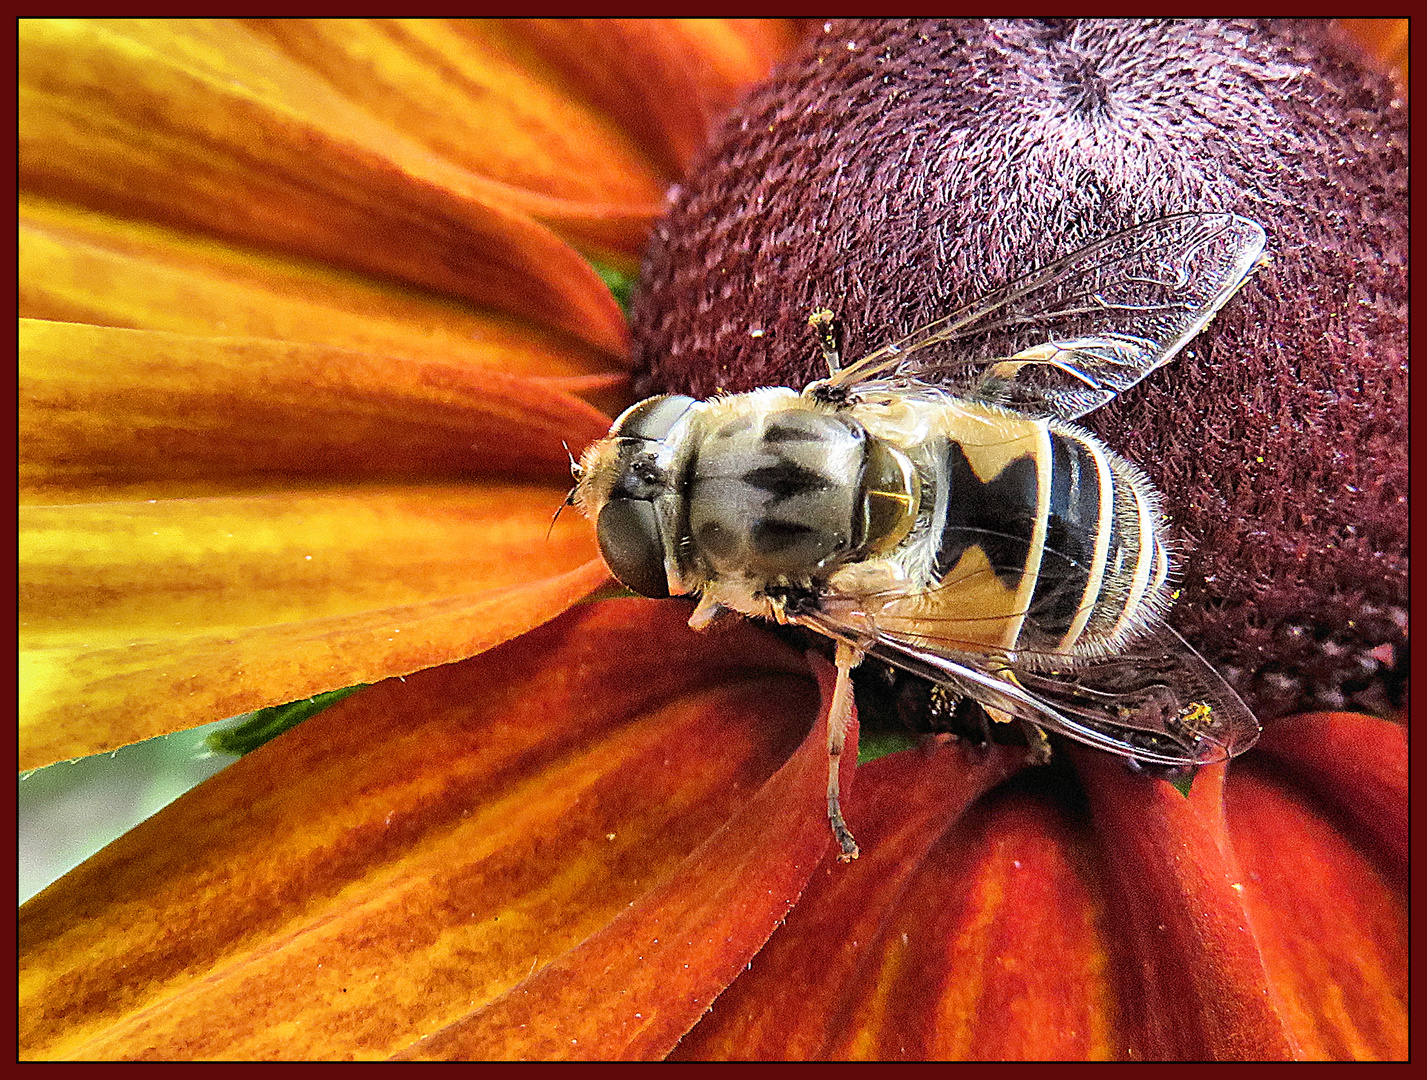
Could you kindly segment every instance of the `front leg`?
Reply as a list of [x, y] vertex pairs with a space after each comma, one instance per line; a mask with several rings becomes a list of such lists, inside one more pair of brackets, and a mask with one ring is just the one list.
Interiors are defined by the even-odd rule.
[[713, 598], [711, 594], [705, 592], [700, 598], [688, 622], [689, 627], [696, 631], [703, 631], [733, 613], [731, 609]]
[[815, 614], [821, 610], [820, 589], [815, 585], [768, 585], [762, 590], [762, 594], [769, 604], [773, 619], [781, 625], [796, 622], [801, 617]]
[[838, 408], [845, 408], [853, 402], [853, 395], [847, 387], [831, 385], [831, 381], [842, 369], [839, 346], [835, 326], [835, 315], [826, 308], [814, 311], [807, 322], [816, 335], [821, 352], [829, 371], [829, 379], [815, 381], [807, 386], [804, 393], [820, 403]]
[[834, 836], [840, 846], [839, 861], [849, 862], [859, 857], [859, 849], [842, 815], [840, 804], [840, 759], [845, 747], [846, 733], [851, 724], [855, 702], [851, 674], [862, 658], [862, 652], [855, 647], [839, 641], [836, 646], [835, 660], [837, 675], [828, 721], [828, 753], [829, 769], [827, 785], [828, 818]]

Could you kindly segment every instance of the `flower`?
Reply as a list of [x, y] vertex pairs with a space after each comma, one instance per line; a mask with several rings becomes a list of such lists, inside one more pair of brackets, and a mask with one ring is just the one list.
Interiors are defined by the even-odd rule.
[[603, 433], [608, 419], [580, 396], [617, 400], [625, 333], [616, 306], [577, 249], [630, 268], [667, 184], [691, 165], [709, 120], [792, 43], [778, 23], [21, 23], [22, 617], [30, 695], [21, 719], [22, 768], [358, 682], [381, 680], [242, 759], [75, 870], [21, 911], [21, 1054], [34, 1058], [635, 1057], [1392, 1057], [1406, 1054], [1405, 737], [1401, 725], [1363, 715], [1315, 713], [1275, 722], [1249, 756], [1202, 772], [1190, 797], [1075, 749], [1032, 771], [1015, 749], [936, 743], [843, 773], [847, 815], [865, 854], [851, 867], [832, 862], [822, 813], [825, 670], [751, 624], [695, 636], [679, 604], [627, 599], [571, 607], [605, 581], [586, 526], [564, 518], [543, 536], [568, 483], [566, 452]]

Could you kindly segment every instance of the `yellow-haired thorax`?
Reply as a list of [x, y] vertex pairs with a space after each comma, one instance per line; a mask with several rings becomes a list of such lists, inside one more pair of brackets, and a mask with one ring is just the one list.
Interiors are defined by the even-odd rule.
[[744, 415], [765, 413], [779, 409], [808, 409], [814, 411], [827, 411], [827, 407], [802, 396], [798, 392], [786, 387], [765, 387], [750, 392], [717, 396], [700, 403], [695, 438], [702, 437], [704, 433], [718, 430], [729, 421]]

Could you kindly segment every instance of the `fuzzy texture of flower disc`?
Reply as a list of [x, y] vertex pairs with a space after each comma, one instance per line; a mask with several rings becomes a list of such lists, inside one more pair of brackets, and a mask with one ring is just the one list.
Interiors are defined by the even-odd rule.
[[1407, 492], [1407, 119], [1404, 96], [1327, 23], [1255, 21], [874, 21], [825, 23], [726, 123], [654, 236], [633, 323], [637, 390], [709, 394], [804, 383], [826, 373], [805, 320], [821, 306], [837, 314], [845, 357], [853, 359], [1026, 272], [1135, 223], [1183, 211], [1235, 211], [1265, 225], [1272, 260], [1180, 358], [1084, 421], [1116, 450], [1142, 465], [1164, 492], [1183, 593], [1172, 620], [1234, 679], [1261, 717], [1348, 704], [1386, 715], [1402, 706], [1406, 678]]

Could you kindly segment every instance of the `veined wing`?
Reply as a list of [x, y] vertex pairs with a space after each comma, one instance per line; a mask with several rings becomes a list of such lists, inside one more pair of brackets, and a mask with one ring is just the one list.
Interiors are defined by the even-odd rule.
[[814, 612], [795, 620], [831, 638], [844, 640], [861, 648], [865, 655], [918, 675], [991, 709], [1141, 765], [1173, 769], [1193, 768], [1225, 760], [1249, 749], [1259, 737], [1260, 725], [1236, 693], [1173, 629], [1162, 625], [1128, 650], [1109, 659], [1076, 662], [1059, 671], [1015, 659], [950, 647], [930, 649], [923, 639], [883, 633], [868, 637], [867, 631]]
[[1146, 222], [1059, 259], [851, 364], [817, 386], [866, 395], [930, 385], [955, 395], [992, 400], [1031, 415], [1074, 419], [1100, 406], [1162, 365], [1202, 330], [1262, 262], [1267, 235], [1258, 223], [1230, 213], [1186, 213]]

